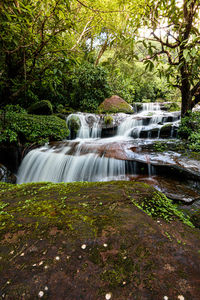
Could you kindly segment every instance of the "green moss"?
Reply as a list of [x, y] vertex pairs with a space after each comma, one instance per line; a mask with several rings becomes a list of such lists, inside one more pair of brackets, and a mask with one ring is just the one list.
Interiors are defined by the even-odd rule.
[[107, 113], [121, 113], [119, 112], [128, 113], [133, 113], [133, 112], [129, 104], [122, 103], [118, 105], [111, 104], [113, 105], [107, 106], [106, 107], [102, 105], [99, 106], [99, 110], [102, 112]]
[[31, 105], [28, 109], [28, 113], [32, 114], [41, 115], [51, 115], [53, 112], [53, 110], [51, 102], [48, 100], [44, 100], [37, 102]]
[[166, 144], [168, 143], [164, 142], [156, 141], [153, 145], [153, 147], [154, 151], [161, 152], [163, 152], [167, 150], [169, 146], [169, 145]]
[[111, 96], [113, 97], [104, 100], [100, 105], [98, 109], [100, 111], [106, 113], [117, 113], [121, 112], [126, 113], [133, 113], [133, 109], [131, 107], [128, 103], [118, 96]]
[[185, 216], [183, 212], [179, 210], [177, 206], [171, 202], [173, 201], [169, 199], [165, 196], [165, 195], [160, 192], [154, 190], [153, 194], [143, 198], [142, 200], [138, 201], [132, 200], [133, 204], [134, 204], [148, 214], [154, 218], [161, 218], [165, 220], [166, 221], [170, 221], [176, 218], [180, 219], [181, 221], [191, 227], [194, 227], [190, 220], [189, 216]]
[[[122, 194], [126, 193], [127, 201], [132, 203], [154, 218], [161, 218], [168, 221], [178, 218], [186, 224], [192, 226], [188, 218], [168, 199], [161, 193], [146, 184], [141, 183], [123, 182], [111, 182], [107, 183], [101, 182], [94, 183], [82, 182], [77, 182], [73, 183], [62, 183], [58, 184], [50, 183], [32, 183], [17, 185], [13, 185], [4, 183], [0, 183], [0, 217], [2, 234], [7, 231], [14, 232], [21, 228], [27, 228], [30, 230], [48, 231], [50, 226], [55, 226], [61, 229], [74, 231], [84, 227], [84, 236], [97, 236], [101, 235], [105, 227], [112, 226], [120, 226], [121, 221], [116, 213], [121, 201]], [[91, 255], [91, 260], [100, 262], [100, 257], [97, 251]]]
[[104, 118], [104, 123], [107, 125], [111, 125], [113, 122], [113, 117], [110, 115], [106, 115]]
[[78, 130], [80, 129], [81, 123], [79, 117], [78, 117], [74, 115], [72, 115], [68, 121], [68, 125], [71, 131], [74, 131], [77, 135]]

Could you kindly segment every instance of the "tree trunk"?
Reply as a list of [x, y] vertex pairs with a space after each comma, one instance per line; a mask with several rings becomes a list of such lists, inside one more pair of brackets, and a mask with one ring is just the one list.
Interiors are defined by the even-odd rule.
[[181, 117], [185, 117], [192, 108], [192, 99], [191, 86], [189, 78], [188, 69], [187, 64], [183, 56], [183, 51], [181, 48], [180, 62], [184, 63], [180, 70], [181, 76], [181, 92], [182, 100]]
[[106, 40], [101, 49], [98, 55], [96, 62], [95, 61], [95, 66], [97, 66], [99, 62], [99, 61], [103, 54], [106, 50], [108, 46], [108, 41]]

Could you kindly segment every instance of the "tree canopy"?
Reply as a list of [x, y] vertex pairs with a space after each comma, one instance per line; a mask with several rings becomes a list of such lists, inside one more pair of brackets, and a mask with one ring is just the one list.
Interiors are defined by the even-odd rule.
[[[198, 0], [169, 0], [165, 1], [157, 0], [128, 1], [124, 0], [66, 0], [46, 0], [42, 1], [30, 0], [19, 0], [11, 1], [7, 0], [0, 4], [0, 94], [2, 104], [23, 102], [25, 106], [42, 98], [46, 99], [45, 95], [51, 94], [52, 99], [64, 104], [67, 99], [72, 102], [73, 97], [74, 75], [79, 66], [88, 62], [96, 66], [100, 64], [109, 72], [111, 87], [115, 89], [117, 83], [114, 77], [118, 66], [114, 68], [109, 65], [109, 60], [105, 61], [105, 52], [112, 53], [112, 63], [114, 57], [118, 57], [118, 62], [124, 61], [124, 65], [130, 65], [130, 71], [137, 75], [138, 68], [134, 61], [143, 62], [147, 72], [156, 72], [160, 75], [164, 75], [167, 82], [173, 86], [180, 89], [182, 98], [182, 115], [186, 114], [194, 105], [200, 101], [200, 76], [199, 21], [200, 4]], [[125, 79], [125, 83], [121, 88], [123, 94], [128, 82], [126, 68], [120, 66], [122, 83]], [[131, 77], [135, 80], [136, 75]]]

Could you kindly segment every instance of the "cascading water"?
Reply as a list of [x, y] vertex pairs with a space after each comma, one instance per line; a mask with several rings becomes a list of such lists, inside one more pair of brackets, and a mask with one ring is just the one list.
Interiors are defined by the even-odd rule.
[[[117, 134], [112, 138], [101, 139], [101, 130], [103, 119], [98, 115], [83, 113], [78, 113], [69, 115], [66, 121], [70, 126], [72, 120], [78, 121], [79, 127], [76, 133], [75, 139], [63, 142], [55, 143], [30, 151], [23, 160], [18, 172], [18, 183], [44, 181], [60, 182], [85, 181], [100, 181], [121, 178], [125, 178], [127, 174], [135, 174], [146, 166], [146, 171], [150, 176], [154, 174], [154, 168], [151, 162], [151, 157], [129, 150], [135, 147], [139, 148], [138, 140], [142, 141], [140, 137], [146, 133], [146, 141], [151, 138], [154, 131], [157, 130], [157, 134], [156, 138], [160, 136], [160, 132], [163, 126], [172, 124], [169, 138], [173, 137], [179, 116], [179, 113], [168, 113], [161, 111], [160, 107], [158, 103], [144, 103], [142, 112], [131, 115], [119, 115], [121, 124], [118, 128]], [[137, 143], [133, 145], [135, 138]], [[143, 166], [138, 167], [138, 163]]]
[[26, 155], [19, 169], [18, 176], [18, 183], [26, 182], [45, 181], [58, 182], [89, 181], [100, 181], [106, 178], [110, 178], [121, 175], [125, 175], [125, 160], [119, 160], [114, 158], [106, 157], [101, 153], [97, 153], [98, 149], [92, 148], [83, 141], [77, 142], [69, 141], [67, 145], [64, 145], [60, 148], [47, 146], [33, 150]]
[[[174, 113], [170, 113], [170, 114], [162, 111], [160, 107], [159, 103], [144, 103], [143, 108], [141, 112], [128, 117], [121, 124], [118, 128], [117, 135], [122, 136], [130, 136], [134, 138], [140, 138], [141, 132], [147, 132], [147, 137], [151, 139], [151, 135], [152, 131], [157, 131], [157, 138], [161, 137], [160, 136], [161, 128], [166, 125], [168, 124], [169, 125], [176, 121], [180, 118], [180, 114], [176, 112]], [[170, 118], [171, 122], [168, 122]]]
[[79, 113], [70, 114], [69, 116], [68, 116], [66, 121], [68, 125], [70, 124], [70, 120], [74, 120], [76, 123], [78, 118], [80, 123], [80, 127], [76, 134], [76, 137], [81, 139], [96, 138], [100, 138], [101, 136], [101, 128], [99, 125], [99, 116], [93, 114]]

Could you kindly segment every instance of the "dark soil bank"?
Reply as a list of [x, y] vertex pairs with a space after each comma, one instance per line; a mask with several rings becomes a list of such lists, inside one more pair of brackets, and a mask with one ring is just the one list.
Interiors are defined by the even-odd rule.
[[175, 299], [200, 300], [200, 231], [192, 227], [188, 219], [174, 207], [168, 199], [153, 188], [143, 183], [131, 182], [106, 182], [104, 183], [80, 183], [64, 184], [40, 183], [15, 185], [0, 183], [0, 294], [1, 299], [33, 299], [74, 300], [86, 299], [90, 300], [111, 299], [121, 300], [132, 299], [150, 300]]

